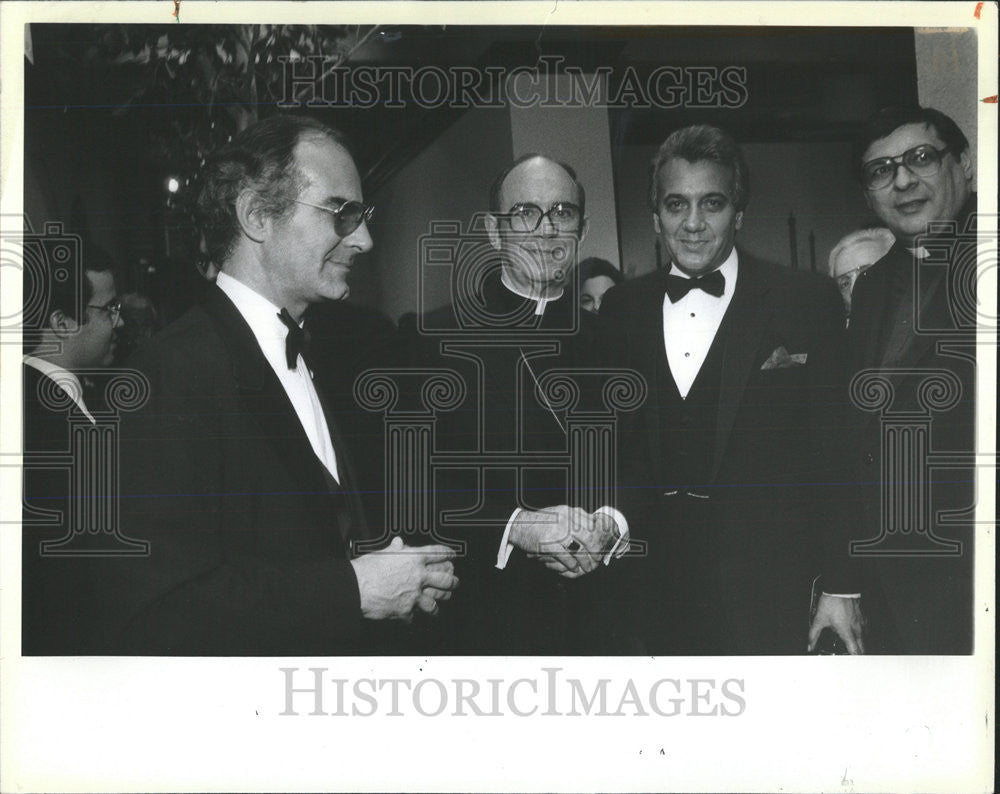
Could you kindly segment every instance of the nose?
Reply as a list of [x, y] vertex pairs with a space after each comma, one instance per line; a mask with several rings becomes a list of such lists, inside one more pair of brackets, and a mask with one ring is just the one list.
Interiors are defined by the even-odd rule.
[[538, 230], [541, 235], [545, 237], [551, 237], [559, 235], [559, 230], [548, 214], [545, 214], [542, 219], [541, 224]]
[[683, 225], [686, 230], [694, 232], [702, 228], [704, 220], [700, 209], [695, 202], [689, 209], [683, 220]]
[[916, 183], [918, 179], [903, 162], [899, 162], [895, 164], [895, 171], [893, 181], [894, 188], [898, 190], [904, 190]]
[[346, 238], [349, 245], [354, 248], [360, 253], [364, 253], [371, 250], [374, 244], [366, 222], [364, 221]]

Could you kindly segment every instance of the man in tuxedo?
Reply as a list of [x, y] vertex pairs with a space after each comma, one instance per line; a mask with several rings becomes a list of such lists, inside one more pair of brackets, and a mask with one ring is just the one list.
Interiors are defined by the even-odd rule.
[[338, 427], [350, 419], [343, 406], [331, 406], [313, 378], [313, 361], [302, 320], [308, 306], [344, 300], [355, 257], [371, 248], [359, 174], [341, 134], [308, 118], [279, 115], [250, 127], [210, 158], [202, 173], [199, 206], [208, 251], [222, 272], [203, 300], [152, 340], [130, 364], [148, 377], [150, 400], [141, 410], [124, 416], [121, 427], [121, 514], [125, 533], [150, 541], [149, 557], [108, 561], [95, 585], [100, 650], [117, 653], [246, 655], [366, 653], [398, 646], [387, 622], [402, 626], [418, 612], [434, 613], [457, 585], [447, 548], [408, 549], [397, 537], [383, 550], [356, 557], [353, 543], [371, 537], [358, 494], [360, 483]]
[[644, 377], [650, 396], [634, 414], [627, 414], [619, 449], [619, 507], [628, 519], [633, 539], [645, 541], [646, 553], [611, 569], [604, 605], [621, 649], [643, 654], [785, 654], [805, 651], [812, 580], [818, 573], [823, 527], [813, 485], [824, 480], [823, 417], [836, 376], [844, 320], [839, 295], [830, 279], [764, 262], [734, 247], [748, 202], [748, 169], [739, 147], [727, 133], [711, 126], [690, 126], [670, 134], [654, 157], [650, 193], [654, 229], [669, 266], [611, 289], [601, 305], [605, 361], [632, 368]]
[[[595, 571], [610, 554], [623, 548], [611, 508], [589, 503], [592, 495], [573, 493], [566, 470], [554, 465], [533, 466], [529, 459], [564, 454], [568, 446], [565, 415], [548, 402], [537, 386], [549, 369], [580, 369], [593, 364], [594, 317], [580, 310], [574, 276], [579, 246], [586, 234], [585, 192], [571, 167], [539, 154], [526, 154], [500, 172], [490, 191], [490, 212], [485, 215], [483, 245], [491, 255], [471, 255], [458, 265], [454, 303], [425, 314], [412, 332], [416, 364], [455, 370], [468, 388], [464, 403], [438, 419], [439, 450], [477, 457], [483, 464], [444, 471], [435, 486], [439, 515], [452, 515], [442, 533], [465, 546], [458, 565], [464, 589], [448, 607], [446, 644], [456, 653], [572, 653], [587, 649], [581, 600], [588, 585], [573, 580]], [[518, 459], [504, 465], [503, 455]], [[475, 285], [466, 294], [460, 285]]]
[[[966, 137], [951, 118], [933, 108], [890, 107], [877, 112], [863, 127], [855, 146], [854, 165], [868, 205], [897, 238], [886, 254], [859, 276], [854, 288], [849, 333], [849, 373], [883, 382], [891, 396], [884, 416], [906, 414], [930, 419], [925, 451], [969, 457], [974, 450], [975, 340], [976, 195], [972, 190], [973, 169]], [[932, 480], [919, 484], [928, 490], [928, 511], [883, 503], [883, 485], [890, 500], [903, 499], [923, 467], [904, 459], [904, 449], [885, 449], [883, 415], [854, 396], [851, 404], [845, 475], [856, 491], [845, 503], [843, 536], [830, 567], [839, 579], [823, 589], [853, 591], [851, 599], [822, 597], [811, 633], [813, 638], [829, 625], [850, 645], [863, 644], [867, 621], [874, 650], [891, 653], [968, 653], [972, 652], [973, 541], [970, 511], [975, 502], [973, 465], [932, 472]], [[930, 406], [925, 390], [930, 378], [954, 396]], [[848, 542], [862, 545], [850, 556]], [[896, 478], [890, 471], [907, 472]]]
[[[93, 423], [101, 405], [90, 387], [99, 370], [109, 367], [114, 356], [116, 330], [121, 326], [120, 309], [111, 259], [99, 249], [89, 244], [82, 249], [83, 281], [52, 279], [44, 326], [23, 360], [23, 448], [25, 453], [58, 455], [70, 449], [71, 419]], [[67, 535], [69, 520], [69, 475], [64, 471], [28, 463], [24, 473], [23, 586], [22, 650], [26, 654], [50, 654], [78, 630], [73, 594], [68, 586], [67, 568], [72, 572], [72, 561], [42, 552], [42, 542], [55, 543]], [[60, 510], [62, 521], [46, 527], [39, 523], [44, 510]]]

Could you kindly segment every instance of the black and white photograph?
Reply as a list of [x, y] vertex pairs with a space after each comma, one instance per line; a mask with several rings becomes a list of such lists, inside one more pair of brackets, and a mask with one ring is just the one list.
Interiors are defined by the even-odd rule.
[[558, 3], [222, 3], [4, 3], [2, 34], [2, 227], [0, 604], [4, 791], [347, 790], [994, 791], [997, 212], [997, 7], [986, 3], [725, 3]]

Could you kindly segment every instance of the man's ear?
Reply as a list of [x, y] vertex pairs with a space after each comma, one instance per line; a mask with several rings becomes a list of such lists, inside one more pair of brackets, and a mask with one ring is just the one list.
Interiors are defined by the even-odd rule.
[[974, 173], [971, 159], [968, 148], [959, 155], [959, 162], [964, 174], [969, 181], [973, 180]]
[[244, 234], [255, 242], [261, 242], [266, 238], [270, 219], [260, 206], [259, 195], [254, 191], [248, 188], [241, 191], [236, 200], [236, 211], [237, 219]]
[[736, 212], [734, 227], [736, 230], [740, 230], [742, 226], [743, 215], [744, 215], [743, 211]]
[[654, 230], [658, 236], [661, 232], [661, 228], [659, 218], [657, 213], [653, 212], [652, 214]]
[[487, 213], [485, 217], [484, 222], [490, 242], [494, 249], [499, 251], [501, 248], [501, 238], [499, 230], [499, 225], [497, 217], [491, 213]]
[[873, 205], [870, 191], [866, 190], [862, 190], [863, 194], [867, 207], [873, 211], [875, 210]]
[[585, 216], [581, 224], [578, 239], [578, 243], [583, 243], [589, 230], [589, 219]]
[[54, 332], [56, 336], [62, 338], [70, 336], [76, 332], [79, 326], [77, 322], [60, 309], [56, 309], [51, 312], [48, 318], [48, 324], [50, 329]]

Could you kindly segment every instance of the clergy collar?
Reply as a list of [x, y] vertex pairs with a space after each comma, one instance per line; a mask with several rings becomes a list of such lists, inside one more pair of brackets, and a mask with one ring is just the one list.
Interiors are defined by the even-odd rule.
[[558, 293], [544, 297], [536, 294], [531, 294], [513, 285], [508, 277], [506, 269], [502, 269], [500, 279], [503, 286], [512, 293], [524, 299], [534, 301], [536, 305], [534, 313], [537, 316], [544, 315], [546, 307], [549, 303], [560, 299], [563, 295], [565, 291], [565, 286], [559, 289]]

